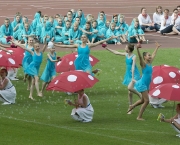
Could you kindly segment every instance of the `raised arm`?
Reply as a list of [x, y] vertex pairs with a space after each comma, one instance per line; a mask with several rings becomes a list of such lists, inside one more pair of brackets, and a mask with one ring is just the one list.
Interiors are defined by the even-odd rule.
[[0, 49], [11, 54], [13, 53], [11, 52], [6, 49], [2, 47], [0, 47]]
[[152, 63], [155, 57], [158, 50], [161, 45], [157, 42], [155, 43], [156, 45], [156, 47], [153, 53], [152, 52], [152, 56], [151, 63]]
[[90, 48], [94, 47], [109, 40], [114, 38], [112, 36], [108, 38], [97, 42], [92, 44], [88, 44]]
[[14, 44], [27, 51], [33, 55], [35, 53], [30, 49], [26, 48], [25, 45], [19, 43], [16, 41], [12, 40], [10, 41], [14, 43]]
[[137, 51], [139, 58], [141, 67], [144, 68], [145, 67], [145, 63], [143, 59], [139, 50], [140, 46], [137, 45]]
[[77, 48], [79, 46], [77, 44], [71, 45], [62, 45], [54, 44], [55, 46], [63, 48]]
[[5, 45], [1, 43], [0, 42], [0, 46], [4, 48], [10, 48], [10, 45]]
[[111, 48], [106, 47], [106, 49], [116, 55], [118, 55], [125, 56], [127, 53], [118, 52], [118, 51], [110, 49]]

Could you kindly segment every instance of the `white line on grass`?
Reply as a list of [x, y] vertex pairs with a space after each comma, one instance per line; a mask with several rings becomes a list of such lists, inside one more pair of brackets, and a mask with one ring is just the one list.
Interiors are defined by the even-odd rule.
[[97, 133], [90, 132], [81, 130], [77, 130], [69, 127], [63, 126], [58, 126], [56, 125], [43, 123], [32, 121], [20, 119], [6, 116], [0, 116], [1, 117], [9, 119], [14, 120], [25, 122], [32, 123], [40, 125], [52, 127], [56, 128], [60, 128], [72, 131], [81, 132], [89, 134], [97, 135], [99, 136], [111, 138], [119, 140], [129, 141], [130, 142], [134, 142], [142, 144], [151, 145], [155, 145], [155, 144], [144, 142], [130, 139], [124, 138], [120, 138], [115, 136], [111, 136]]

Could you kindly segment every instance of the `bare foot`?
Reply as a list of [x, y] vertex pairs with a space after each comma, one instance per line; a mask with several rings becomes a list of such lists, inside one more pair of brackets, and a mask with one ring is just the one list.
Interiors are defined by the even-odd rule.
[[43, 96], [41, 91], [40, 93], [39, 91], [38, 97], [42, 97]]
[[31, 96], [29, 96], [30, 99], [34, 101], [35, 99]]
[[24, 77], [23, 80], [26, 84], [26, 77]]
[[145, 119], [137, 117], [137, 120], [140, 121], [145, 121]]
[[30, 89], [30, 87], [27, 87], [28, 92]]
[[132, 111], [135, 107], [132, 105], [130, 105], [128, 110], [127, 113], [127, 114]]
[[117, 42], [117, 45], [121, 45], [121, 43], [119, 42]]

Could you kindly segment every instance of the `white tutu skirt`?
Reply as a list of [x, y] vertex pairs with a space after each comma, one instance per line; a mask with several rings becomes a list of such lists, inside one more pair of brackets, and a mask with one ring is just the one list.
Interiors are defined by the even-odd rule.
[[16, 95], [16, 90], [14, 86], [11, 87], [11, 88], [4, 90], [0, 90], [0, 94], [3, 98], [5, 100], [10, 103], [15, 103]]
[[94, 110], [91, 104], [86, 108], [76, 108], [78, 109], [75, 108], [73, 109], [71, 115], [73, 119], [78, 121], [85, 122], [91, 122], [93, 118]]

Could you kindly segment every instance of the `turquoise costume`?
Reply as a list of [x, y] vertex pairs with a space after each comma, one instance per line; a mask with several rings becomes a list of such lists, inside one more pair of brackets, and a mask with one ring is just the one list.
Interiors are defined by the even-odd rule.
[[70, 39], [74, 41], [74, 44], [79, 44], [83, 43], [80, 41], [80, 36], [81, 38], [82, 33], [79, 29], [79, 27], [75, 32], [73, 27], [71, 30], [70, 28], [69, 35]]
[[[123, 84], [127, 86], [129, 85], [129, 84], [132, 80], [132, 70], [133, 58], [135, 55], [134, 54], [131, 56], [129, 58], [127, 53], [126, 58], [126, 72], [124, 78]], [[137, 81], [141, 78], [140, 75], [139, 71], [135, 63], [134, 74], [134, 79]]]
[[81, 16], [78, 15], [78, 11], [77, 11], [74, 19], [76, 19], [76, 17], [79, 17], [80, 19], [80, 26], [84, 26], [86, 22], [83, 11]]
[[[63, 39], [63, 43], [67, 45], [71, 43], [69, 41], [69, 32], [71, 27], [67, 28], [66, 26], [62, 28], [62, 33]], [[68, 34], [68, 35], [64, 35], [67, 34]]]
[[47, 39], [46, 37], [46, 42], [52, 41], [51, 40], [55, 35], [55, 34], [52, 28], [51, 29], [51, 24], [48, 20], [45, 25], [46, 26], [42, 28], [42, 30], [40, 39], [41, 43], [44, 43], [44, 39], [47, 35], [48, 37]]
[[5, 36], [13, 36], [13, 30], [11, 26], [11, 24], [8, 24], [10, 25], [6, 28], [7, 27], [3, 24], [0, 28], [0, 42], [3, 44], [8, 44], [6, 40], [7, 39], [3, 37]]
[[129, 37], [134, 36], [138, 34], [144, 34], [144, 31], [141, 29], [140, 24], [136, 29], [134, 26], [134, 20], [133, 20], [129, 28], [128, 29], [128, 42], [131, 43], [137, 43], [137, 41], [135, 37], [131, 38]]
[[[114, 36], [118, 36], [119, 34], [120, 33], [116, 30], [111, 30], [113, 29], [109, 28], [106, 33], [106, 38], [108, 38], [114, 35]], [[118, 38], [115, 38], [107, 41], [108, 44], [113, 44], [119, 42], [120, 42], [119, 36]]]
[[13, 37], [16, 39], [18, 39], [19, 29], [20, 31], [20, 26], [22, 23], [22, 19], [21, 17], [18, 23], [16, 20], [17, 15], [16, 17], [15, 15], [14, 20], [11, 24], [13, 30], [16, 26], [16, 25], [20, 24], [19, 25], [14, 32], [14, 29], [13, 32]]
[[[47, 83], [50, 82], [53, 76], [56, 76], [56, 73], [55, 62], [52, 62], [48, 57], [46, 66], [41, 77], [41, 81], [42, 80]], [[52, 57], [52, 55], [49, 56], [54, 60], [56, 60], [56, 53], [54, 53]]]
[[83, 49], [80, 44], [77, 49], [78, 55], [79, 56], [75, 59], [74, 63], [75, 67], [75, 70], [81, 70], [85, 72], [89, 72], [92, 76], [93, 75], [92, 71], [92, 67], [90, 61], [89, 62], [90, 49], [88, 45], [86, 45]]
[[[33, 31], [36, 36], [39, 36], [41, 31], [40, 29], [42, 29], [38, 26], [41, 25], [41, 17], [39, 13], [35, 13], [34, 18], [34, 19], [31, 24]], [[39, 33], [39, 31], [40, 31], [40, 32]]]
[[33, 77], [36, 76], [38, 76], [41, 63], [42, 63], [43, 55], [41, 51], [40, 54], [41, 55], [37, 55], [35, 51], [34, 54], [32, 57], [33, 60], [32, 61], [27, 68], [26, 67], [25, 73]]
[[153, 70], [151, 65], [146, 64], [145, 68], [142, 69], [142, 74], [143, 74], [140, 80], [139, 80], [135, 83], [134, 88], [135, 89], [139, 92], [142, 92], [150, 90], [149, 89], [150, 84], [152, 79], [152, 72]]
[[[24, 72], [25, 72], [25, 71], [29, 65], [32, 61], [33, 59], [32, 60], [32, 55], [30, 54], [31, 53], [26, 50], [25, 53], [24, 57], [22, 61], [22, 64]], [[34, 48], [30, 49], [33, 51], [34, 51]], [[26, 45], [26, 48], [28, 48], [28, 45]]]

